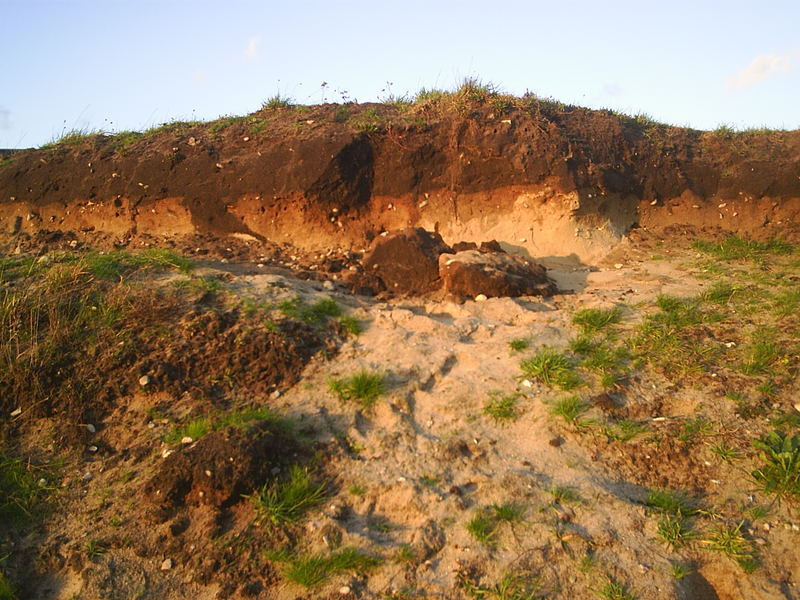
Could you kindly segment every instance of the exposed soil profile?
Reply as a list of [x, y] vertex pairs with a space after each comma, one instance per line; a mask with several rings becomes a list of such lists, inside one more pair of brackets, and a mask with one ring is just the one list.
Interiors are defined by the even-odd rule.
[[77, 137], [47, 148], [14, 153], [0, 165], [0, 229], [8, 233], [48, 230], [109, 233], [120, 242], [137, 235], [206, 235], [286, 242], [305, 250], [362, 249], [380, 232], [419, 226], [440, 233], [446, 242], [498, 240], [508, 248], [532, 257], [576, 255], [584, 260], [601, 255], [633, 228], [676, 225], [713, 226], [740, 233], [757, 233], [765, 226], [796, 221], [800, 192], [800, 133], [795, 131], [705, 132], [669, 126], [600, 111], [559, 105], [534, 98], [512, 99], [491, 96], [452, 107], [422, 102], [407, 107], [386, 105], [328, 105], [266, 109], [248, 116], [209, 123], [173, 123], [144, 134]]

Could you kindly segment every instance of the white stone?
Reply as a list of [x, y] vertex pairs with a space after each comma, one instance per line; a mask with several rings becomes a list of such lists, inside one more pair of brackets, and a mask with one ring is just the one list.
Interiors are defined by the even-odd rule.
[[162, 571], [166, 571], [172, 569], [173, 565], [173, 562], [171, 558], [167, 558], [161, 563], [160, 568]]
[[486, 295], [482, 294], [479, 294], [473, 299], [477, 302], [482, 302], [487, 300], [488, 299]]
[[150, 378], [148, 375], [144, 375], [140, 377], [138, 381], [139, 385], [143, 387], [147, 386], [150, 382]]

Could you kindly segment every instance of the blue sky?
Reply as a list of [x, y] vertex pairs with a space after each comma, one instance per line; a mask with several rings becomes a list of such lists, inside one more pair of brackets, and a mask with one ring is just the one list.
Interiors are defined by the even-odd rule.
[[796, 1], [562, 1], [381, 1], [291, 0], [252, 2], [238, 1], [0, 0], [0, 38], [3, 42], [0, 76], [0, 148], [38, 146], [71, 129], [114, 131], [145, 128], [175, 119], [212, 119], [225, 114], [247, 114], [278, 92], [304, 104], [349, 99], [373, 101], [384, 95], [390, 81], [393, 94], [413, 94], [422, 87], [454, 88], [466, 76], [476, 76], [514, 95], [529, 90], [539, 95], [595, 108], [608, 107], [634, 114], [645, 113], [660, 121], [710, 130], [723, 123], [736, 127], [765, 126], [793, 129], [800, 127], [800, 3]]

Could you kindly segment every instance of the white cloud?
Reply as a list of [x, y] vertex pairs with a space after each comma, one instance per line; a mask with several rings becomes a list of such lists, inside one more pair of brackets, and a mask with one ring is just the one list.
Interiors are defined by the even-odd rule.
[[742, 89], [752, 87], [761, 83], [768, 79], [777, 75], [788, 73], [796, 68], [795, 60], [800, 53], [800, 49], [796, 49], [792, 52], [778, 55], [772, 54], [766, 54], [755, 57], [746, 67], [742, 69], [734, 76], [729, 78], [726, 86], [730, 89]]
[[255, 60], [259, 55], [259, 47], [261, 43], [262, 39], [260, 36], [256, 36], [250, 38], [247, 43], [244, 53], [245, 58], [251, 60]]

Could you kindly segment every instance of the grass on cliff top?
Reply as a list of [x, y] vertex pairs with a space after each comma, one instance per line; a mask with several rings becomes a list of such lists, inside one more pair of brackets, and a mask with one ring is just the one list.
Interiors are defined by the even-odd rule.
[[[392, 124], [422, 123], [432, 118], [455, 116], [465, 118], [487, 111], [496, 118], [516, 110], [552, 119], [559, 119], [562, 115], [595, 113], [617, 118], [626, 127], [653, 139], [676, 127], [657, 121], [645, 113], [627, 114], [611, 109], [596, 110], [567, 103], [527, 91], [521, 97], [506, 93], [496, 84], [473, 75], [465, 77], [449, 89], [424, 87], [415, 92], [396, 93], [389, 82], [378, 94], [378, 105], [364, 106], [352, 101], [347, 91], [337, 91], [339, 97], [327, 99], [331, 89], [324, 83], [321, 89], [322, 105], [302, 105], [280, 91], [264, 100], [259, 110], [249, 115], [221, 117], [212, 121], [172, 120], [143, 131], [108, 132], [97, 129], [64, 129], [41, 149], [66, 148], [88, 144], [98, 145], [105, 140], [121, 155], [127, 154], [139, 141], [154, 139], [161, 135], [185, 136], [190, 133], [199, 138], [206, 134], [218, 138], [221, 133], [232, 126], [241, 124], [247, 127], [247, 134], [255, 135], [274, 124], [284, 123], [286, 118], [296, 131], [320, 121], [321, 114], [334, 123], [348, 124], [351, 129], [369, 134], [389, 131]], [[783, 131], [761, 127], [738, 131], [726, 124], [722, 124], [714, 130], [706, 133], [713, 139], [738, 140], [743, 144], [755, 136], [764, 138]], [[332, 111], [328, 108], [330, 100], [340, 103]]]

